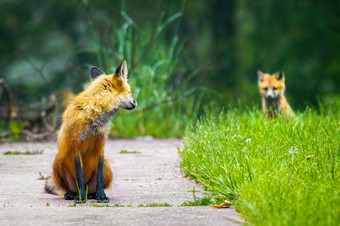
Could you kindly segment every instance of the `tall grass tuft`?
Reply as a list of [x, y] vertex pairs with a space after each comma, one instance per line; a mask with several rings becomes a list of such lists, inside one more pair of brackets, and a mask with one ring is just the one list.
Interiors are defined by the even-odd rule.
[[[123, 22], [120, 26], [112, 24], [111, 33], [107, 34], [105, 38], [110, 43], [109, 47], [100, 40], [105, 39], [97, 34], [93, 44], [96, 55], [100, 65], [109, 72], [115, 70], [115, 68], [108, 68], [108, 65], [118, 65], [119, 61], [123, 59], [127, 61], [129, 72], [129, 82], [132, 88], [134, 96], [139, 105], [132, 111], [126, 111], [122, 110], [113, 118], [113, 126], [111, 130], [111, 135], [117, 137], [126, 137], [143, 136], [147, 135], [161, 138], [168, 137], [179, 137], [183, 136], [186, 126], [196, 121], [198, 116], [198, 112], [201, 107], [201, 99], [203, 91], [199, 88], [190, 86], [190, 75], [185, 68], [181, 67], [179, 63], [182, 58], [183, 43], [175, 33], [172, 37], [166, 34], [166, 30], [168, 26], [177, 26], [182, 15], [181, 11], [167, 17], [161, 12], [155, 26], [144, 25], [135, 21], [125, 11], [121, 11], [121, 15]], [[95, 28], [95, 20], [91, 22]]]
[[181, 152], [183, 159], [181, 166], [186, 175], [192, 177], [214, 193], [214, 198], [221, 201], [225, 199], [231, 200], [241, 214], [254, 225], [337, 225], [340, 221], [340, 98], [333, 98], [320, 108], [319, 114], [316, 110], [308, 109], [293, 119], [278, 118], [274, 120], [269, 120], [260, 112], [256, 110], [241, 112], [235, 109], [221, 114], [216, 117], [211, 116], [187, 130], [184, 140], [184, 146]]

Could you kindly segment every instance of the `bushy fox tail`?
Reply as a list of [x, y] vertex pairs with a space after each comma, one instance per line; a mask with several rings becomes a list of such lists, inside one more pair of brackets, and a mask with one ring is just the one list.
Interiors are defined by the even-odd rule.
[[58, 189], [58, 188], [55, 184], [55, 182], [54, 182], [52, 177], [50, 176], [48, 176], [45, 185], [45, 192], [52, 194], [58, 195], [60, 196], [62, 196], [66, 193], [62, 190]]

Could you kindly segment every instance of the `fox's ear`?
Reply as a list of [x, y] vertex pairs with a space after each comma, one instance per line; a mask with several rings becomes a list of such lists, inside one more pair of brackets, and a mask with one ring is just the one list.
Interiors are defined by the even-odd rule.
[[93, 66], [90, 71], [91, 73], [91, 79], [94, 79], [103, 74], [105, 75], [105, 74], [102, 70], [97, 67]]
[[275, 73], [275, 78], [278, 80], [284, 80], [284, 72], [283, 71], [279, 71]]
[[264, 78], [263, 73], [261, 70], [258, 70], [257, 73], [258, 76], [258, 80], [262, 82]]
[[119, 78], [117, 77], [119, 77], [123, 79], [124, 80], [128, 79], [127, 78], [128, 72], [127, 65], [125, 60], [123, 60], [117, 68], [115, 72], [115, 77]]

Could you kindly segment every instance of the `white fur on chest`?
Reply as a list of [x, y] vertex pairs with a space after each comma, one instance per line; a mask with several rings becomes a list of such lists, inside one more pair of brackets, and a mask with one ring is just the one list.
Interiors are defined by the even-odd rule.
[[82, 131], [79, 137], [80, 140], [84, 140], [93, 135], [99, 134], [106, 135], [108, 134], [111, 126], [111, 122], [112, 118], [114, 115], [118, 110], [118, 108], [115, 108], [115, 109], [108, 111], [106, 111], [98, 115], [98, 117], [92, 121], [90, 125]]

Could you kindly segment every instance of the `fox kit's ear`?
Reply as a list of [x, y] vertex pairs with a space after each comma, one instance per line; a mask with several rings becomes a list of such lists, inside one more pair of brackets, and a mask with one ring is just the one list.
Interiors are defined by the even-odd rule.
[[124, 80], [128, 79], [127, 78], [128, 72], [127, 65], [125, 60], [123, 60], [117, 68], [115, 72], [115, 77], [119, 78], [117, 77], [119, 77], [123, 79]]
[[284, 72], [283, 71], [279, 71], [275, 73], [275, 78], [278, 80], [284, 80]]
[[103, 74], [105, 75], [105, 74], [102, 70], [97, 67], [93, 66], [90, 71], [91, 71], [91, 80], [94, 79]]
[[263, 72], [260, 70], [257, 71], [258, 79], [258, 80], [262, 82], [264, 78], [263, 79], [264, 75], [263, 77]]

